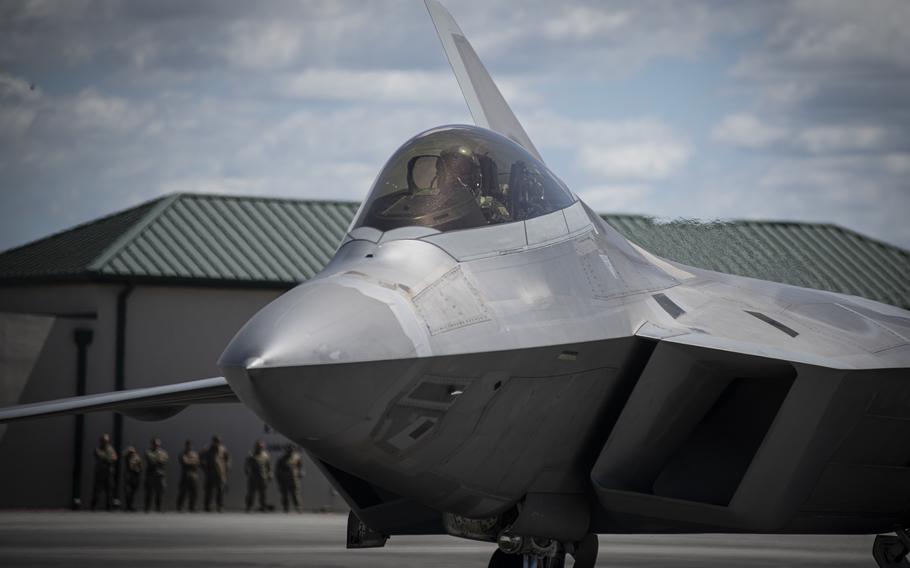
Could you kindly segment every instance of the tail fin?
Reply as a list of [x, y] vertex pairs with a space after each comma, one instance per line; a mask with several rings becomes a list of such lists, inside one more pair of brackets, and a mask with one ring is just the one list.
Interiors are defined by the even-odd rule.
[[527, 134], [505, 100], [484, 66], [452, 16], [437, 0], [424, 0], [436, 28], [442, 44], [476, 125], [496, 131], [518, 143], [539, 159], [543, 160]]

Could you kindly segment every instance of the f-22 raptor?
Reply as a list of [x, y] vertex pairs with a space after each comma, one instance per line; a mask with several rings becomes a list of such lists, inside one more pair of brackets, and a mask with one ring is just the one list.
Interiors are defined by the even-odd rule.
[[570, 554], [578, 568], [595, 566], [598, 533], [880, 533], [872, 550], [879, 567], [908, 566], [910, 495], [910, 312], [865, 299], [707, 271], [659, 258], [622, 237], [579, 199], [546, 165], [455, 21], [437, 1], [425, 1], [476, 124], [436, 127], [416, 135], [395, 152], [382, 169], [333, 259], [319, 275], [284, 294], [247, 321], [218, 360], [224, 377], [4, 408], [0, 422], [107, 409], [142, 418], [163, 418], [190, 404], [237, 399], [306, 450], [349, 504], [349, 547], [383, 546], [390, 535], [445, 534], [497, 543], [489, 567], [562, 567]]

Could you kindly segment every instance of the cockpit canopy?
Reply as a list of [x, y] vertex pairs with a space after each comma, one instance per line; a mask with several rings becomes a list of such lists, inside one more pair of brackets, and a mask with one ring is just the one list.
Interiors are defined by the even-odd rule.
[[362, 207], [353, 228], [368, 226], [383, 231], [405, 226], [424, 226], [442, 231], [471, 228], [495, 224], [526, 220], [567, 207], [574, 202], [573, 194], [543, 164], [518, 144], [494, 132], [471, 126], [451, 126], [437, 128], [418, 135], [407, 142], [390, 158], [379, 175]]

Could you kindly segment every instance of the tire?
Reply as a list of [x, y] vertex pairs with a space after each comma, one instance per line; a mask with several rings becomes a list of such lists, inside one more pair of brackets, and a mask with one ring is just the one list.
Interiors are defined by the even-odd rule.
[[898, 537], [887, 535], [877, 535], [873, 545], [873, 557], [880, 568], [910, 568], [910, 562], [905, 555], [907, 551], [905, 547]]
[[599, 549], [599, 542], [596, 534], [589, 533], [580, 541], [576, 545], [575, 553], [573, 555], [575, 561], [574, 568], [594, 568], [596, 563]]
[[493, 554], [488, 564], [488, 568], [523, 568], [523, 556], [518, 554], [506, 554], [501, 550], [497, 549]]

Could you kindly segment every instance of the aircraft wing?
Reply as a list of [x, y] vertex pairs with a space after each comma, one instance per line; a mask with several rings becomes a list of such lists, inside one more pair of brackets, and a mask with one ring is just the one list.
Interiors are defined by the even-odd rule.
[[507, 103], [477, 55], [454, 19], [444, 7], [436, 0], [425, 0], [426, 5], [463, 94], [476, 125], [496, 131], [506, 136], [522, 146], [537, 158], [543, 160], [527, 134]]
[[190, 404], [209, 403], [240, 402], [223, 376], [168, 385], [149, 387], [74, 397], [36, 403], [0, 408], [0, 423], [22, 420], [109, 410], [142, 420], [160, 420], [172, 416]]

